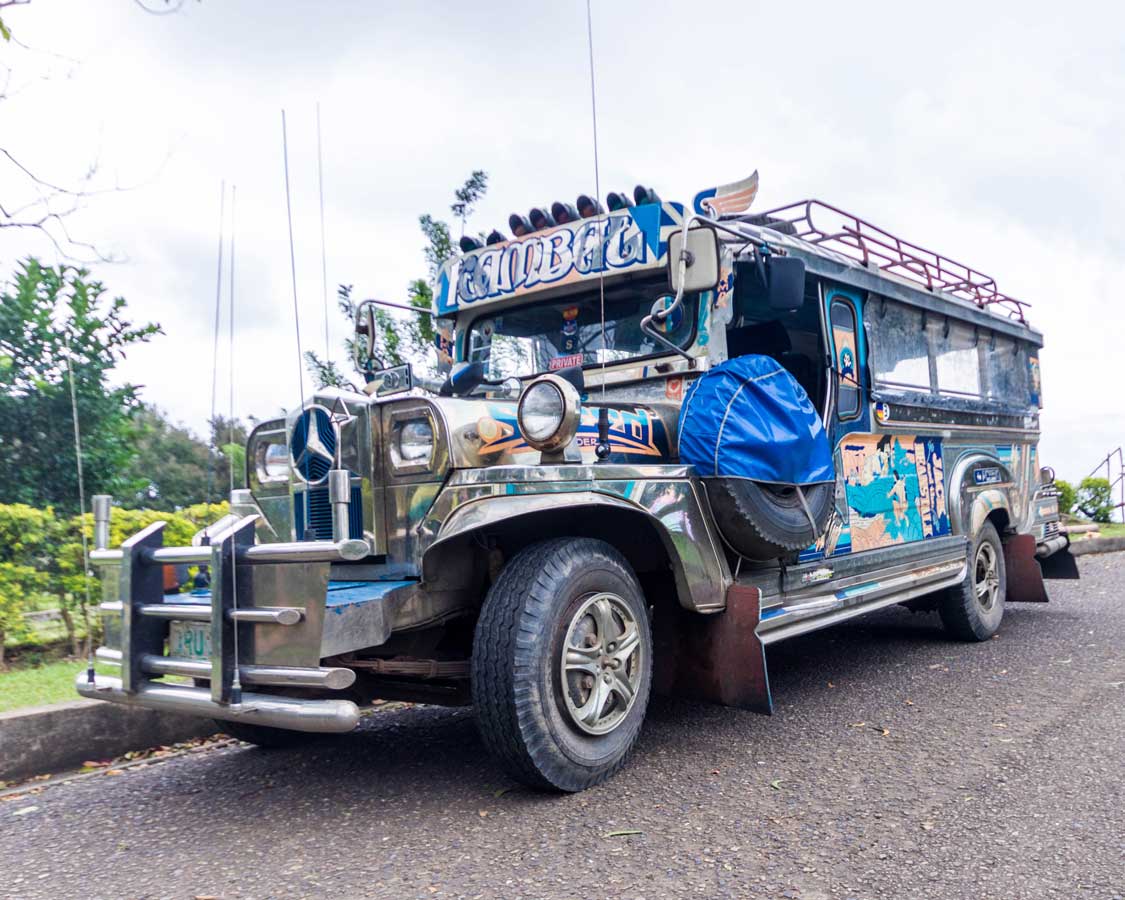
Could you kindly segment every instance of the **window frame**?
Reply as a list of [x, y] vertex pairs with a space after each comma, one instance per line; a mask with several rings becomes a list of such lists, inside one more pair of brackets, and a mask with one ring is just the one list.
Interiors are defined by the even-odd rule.
[[[838, 422], [854, 421], [862, 416], [864, 402], [863, 393], [863, 384], [860, 371], [858, 355], [860, 322], [858, 312], [854, 304], [847, 295], [838, 293], [833, 295], [830, 301], [827, 317], [831, 343], [833, 349], [832, 372], [836, 380], [835, 401], [835, 414]], [[851, 321], [852, 348], [854, 370], [851, 376], [851, 383], [845, 384], [845, 378], [839, 367], [840, 348], [836, 338], [836, 325], [833, 314], [837, 307], [845, 310]], [[855, 399], [854, 410], [845, 415], [841, 410], [840, 400], [845, 387], [854, 394]]]

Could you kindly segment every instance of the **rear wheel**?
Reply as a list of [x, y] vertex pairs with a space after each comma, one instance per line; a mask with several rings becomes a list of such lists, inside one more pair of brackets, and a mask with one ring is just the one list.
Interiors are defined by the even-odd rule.
[[939, 612], [947, 632], [957, 639], [968, 641], [986, 641], [997, 632], [1004, 614], [1006, 590], [1006, 572], [1002, 543], [994, 525], [986, 521], [976, 536], [970, 552], [968, 571], [965, 578], [960, 584], [945, 591], [939, 603]]
[[579, 791], [605, 780], [620, 768], [639, 734], [649, 699], [652, 673], [652, 642], [647, 611], [638, 581], [625, 559], [610, 545], [593, 539], [563, 538], [531, 545], [510, 560], [487, 595], [476, 629], [471, 673], [473, 698], [483, 740], [513, 778], [542, 790]]

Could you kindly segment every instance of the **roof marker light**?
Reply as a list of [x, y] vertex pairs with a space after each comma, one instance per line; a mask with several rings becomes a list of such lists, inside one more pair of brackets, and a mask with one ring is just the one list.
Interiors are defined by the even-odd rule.
[[532, 233], [533, 228], [527, 217], [516, 213], [512, 213], [509, 218], [509, 228], [516, 237], [522, 237]]
[[541, 208], [533, 208], [529, 211], [528, 218], [534, 230], [536, 231], [551, 227], [556, 224], [549, 212]]
[[578, 211], [572, 205], [556, 201], [551, 205], [551, 215], [558, 224], [564, 224], [577, 221], [580, 217]]
[[607, 207], [611, 211], [617, 211], [631, 207], [633, 204], [626, 194], [613, 192], [607, 195], [606, 200]]
[[583, 194], [578, 196], [576, 203], [577, 210], [582, 218], [588, 218], [603, 214], [604, 210], [596, 198]]

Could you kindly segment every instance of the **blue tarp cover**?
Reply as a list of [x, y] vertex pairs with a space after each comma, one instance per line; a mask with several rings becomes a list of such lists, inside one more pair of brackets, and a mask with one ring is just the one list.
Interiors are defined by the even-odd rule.
[[799, 383], [774, 359], [761, 355], [746, 355], [724, 362], [692, 382], [681, 407], [679, 444], [680, 460], [693, 466], [699, 476], [739, 477], [767, 483], [805, 485], [835, 480], [832, 452], [818, 412]]

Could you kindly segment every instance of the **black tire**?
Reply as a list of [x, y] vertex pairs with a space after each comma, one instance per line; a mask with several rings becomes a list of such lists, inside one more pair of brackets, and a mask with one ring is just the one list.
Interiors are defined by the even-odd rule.
[[[613, 547], [599, 540], [561, 537], [532, 544], [511, 558], [487, 594], [476, 628], [471, 669], [471, 686], [479, 728], [485, 743], [511, 777], [535, 789], [577, 792], [606, 780], [620, 768], [639, 735], [649, 698], [652, 678], [652, 637], [642, 590], [629, 564]], [[563, 645], [591, 654], [586, 670], [600, 671], [599, 677], [564, 669]], [[632, 692], [629, 701], [616, 691], [613, 671], [618, 671]], [[626, 658], [615, 662], [606, 655], [615, 649], [616, 639], [627, 637], [628, 650], [616, 648]], [[605, 723], [615, 722], [606, 733], [589, 733], [606, 709]], [[591, 719], [584, 724], [579, 720], [583, 709]], [[585, 635], [579, 646], [572, 639], [578, 634]], [[597, 622], [611, 623], [604, 631]], [[621, 628], [616, 638], [609, 630]]]
[[968, 571], [963, 582], [941, 593], [938, 608], [944, 627], [950, 636], [962, 641], [984, 641], [990, 639], [998, 630], [1004, 614], [1006, 591], [1006, 572], [1002, 545], [998, 532], [991, 522], [986, 521], [973, 541], [968, 558]]
[[245, 742], [253, 744], [263, 749], [283, 749], [303, 746], [326, 735], [311, 733], [225, 720], [214, 720], [218, 731]]
[[802, 487], [808, 512], [794, 487], [766, 484], [738, 478], [705, 478], [704, 482], [715, 520], [725, 539], [735, 551], [747, 559], [768, 560], [808, 547], [818, 539], [827, 527], [834, 505], [834, 485], [829, 482]]

